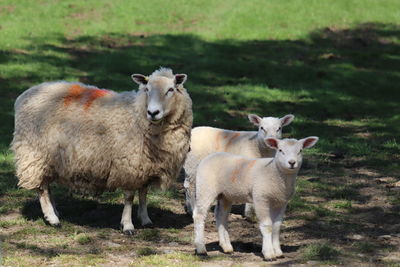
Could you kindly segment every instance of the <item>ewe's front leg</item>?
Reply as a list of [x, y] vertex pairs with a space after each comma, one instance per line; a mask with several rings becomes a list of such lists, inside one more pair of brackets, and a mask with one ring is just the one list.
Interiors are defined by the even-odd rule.
[[44, 215], [44, 218], [48, 221], [50, 225], [57, 227], [61, 227], [59, 219], [57, 215], [58, 213], [55, 208], [54, 201], [53, 201], [51, 196], [50, 191], [48, 184], [42, 184], [42, 185], [39, 189], [39, 199], [42, 211]]
[[273, 215], [274, 219], [272, 233], [272, 241], [275, 254], [275, 257], [279, 258], [283, 258], [283, 253], [281, 249], [279, 237], [280, 233], [280, 229], [283, 219], [284, 213], [286, 209], [286, 206], [282, 207], [284, 208], [273, 210]]
[[263, 237], [262, 252], [265, 260], [270, 261], [274, 260], [275, 258], [275, 254], [272, 242], [272, 236], [273, 224], [269, 205], [266, 203], [258, 203], [254, 202], [256, 213], [260, 223], [259, 227]]
[[152, 227], [153, 225], [152, 221], [151, 220], [148, 215], [147, 206], [147, 194], [148, 188], [146, 187], [139, 189], [139, 200], [138, 217], [140, 220], [143, 227]]
[[125, 191], [124, 194], [124, 207], [121, 220], [121, 227], [124, 234], [129, 235], [133, 235], [134, 233], [134, 227], [132, 221], [132, 208], [134, 196], [134, 192], [130, 191]]

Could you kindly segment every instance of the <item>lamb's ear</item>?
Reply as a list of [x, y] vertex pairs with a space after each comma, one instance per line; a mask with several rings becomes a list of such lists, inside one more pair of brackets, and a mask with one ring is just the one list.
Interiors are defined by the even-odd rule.
[[139, 84], [140, 86], [141, 84], [146, 85], [148, 82], [148, 77], [145, 76], [141, 74], [135, 74], [131, 75], [131, 77], [135, 83]]
[[187, 75], [185, 74], [176, 74], [175, 77], [175, 84], [178, 85], [182, 85], [186, 82], [187, 78]]
[[262, 119], [257, 115], [253, 114], [249, 114], [248, 117], [249, 121], [253, 123], [254, 125], [259, 126], [260, 123]]
[[300, 140], [299, 141], [303, 143], [303, 148], [309, 148], [315, 145], [319, 139], [319, 138], [315, 136], [311, 136]]
[[265, 144], [269, 147], [273, 149], [278, 149], [278, 144], [279, 140], [275, 138], [269, 137], [265, 139], [264, 140]]
[[293, 120], [295, 117], [294, 115], [290, 114], [286, 115], [284, 117], [280, 118], [281, 122], [282, 127], [283, 126], [286, 126], [290, 124]]

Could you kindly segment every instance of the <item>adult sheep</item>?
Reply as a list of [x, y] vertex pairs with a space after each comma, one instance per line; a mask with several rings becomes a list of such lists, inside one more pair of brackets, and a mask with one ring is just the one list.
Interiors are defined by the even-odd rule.
[[124, 234], [132, 235], [134, 231], [132, 220], [132, 204], [135, 191], [139, 190], [139, 201], [138, 216], [144, 226], [152, 224], [147, 212], [146, 196], [149, 185], [156, 185], [165, 188], [177, 178], [189, 148], [192, 119], [192, 102], [183, 85], [188, 77], [184, 74], [173, 74], [172, 69], [160, 68], [147, 77], [136, 73], [131, 77], [139, 86], [139, 90], [119, 93], [82, 84], [61, 81], [40, 84], [29, 89], [18, 97], [15, 104], [15, 132], [11, 147], [15, 155], [16, 174], [19, 179], [19, 186], [28, 189], [38, 189], [41, 207], [45, 218], [52, 226], [59, 226], [60, 222], [50, 192], [49, 183], [56, 182], [64, 185], [75, 191], [100, 193], [106, 190], [123, 189], [125, 198], [121, 224]]

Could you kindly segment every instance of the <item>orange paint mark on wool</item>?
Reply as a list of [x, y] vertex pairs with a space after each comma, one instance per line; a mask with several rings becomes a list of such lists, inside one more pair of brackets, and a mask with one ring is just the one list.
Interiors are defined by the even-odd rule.
[[67, 94], [64, 98], [64, 106], [68, 106], [74, 101], [76, 102], [82, 100], [80, 99], [85, 99], [84, 104], [84, 110], [86, 111], [92, 105], [95, 100], [104, 96], [110, 93], [110, 91], [103, 89], [96, 89], [84, 87], [78, 84], [73, 84], [69, 89]]
[[215, 147], [216, 151], [219, 151], [220, 147], [220, 143], [221, 135], [223, 133], [219, 132], [218, 132], [216, 136], [216, 143]]
[[229, 146], [232, 144], [233, 140], [240, 136], [242, 134], [238, 133], [234, 133], [230, 138], [227, 143], [225, 147], [225, 151], [227, 151]]
[[110, 93], [108, 90], [102, 89], [87, 89], [88, 91], [88, 97], [84, 107], [85, 111], [86, 110], [90, 107], [95, 100], [104, 96]]
[[236, 166], [234, 170], [231, 175], [230, 179], [232, 183], [235, 183], [237, 179], [238, 178], [241, 171], [240, 164], [243, 161], [241, 159], [237, 160], [237, 161], [235, 165]]
[[65, 106], [69, 106], [70, 105], [72, 101], [76, 101], [82, 98], [85, 88], [77, 84], [74, 84], [69, 88], [68, 93], [64, 98], [64, 104]]
[[239, 159], [236, 163], [236, 167], [231, 176], [230, 179], [232, 183], [235, 183], [237, 179], [241, 177], [245, 177], [248, 172], [252, 169], [256, 162], [256, 160], [253, 160], [249, 162], [244, 166], [241, 164], [239, 164], [243, 162], [243, 160]]

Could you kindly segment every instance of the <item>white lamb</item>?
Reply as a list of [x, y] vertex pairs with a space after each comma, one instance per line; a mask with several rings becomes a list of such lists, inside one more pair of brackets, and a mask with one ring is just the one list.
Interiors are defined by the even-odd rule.
[[[217, 152], [227, 152], [252, 158], [273, 157], [275, 154], [275, 150], [269, 148], [265, 145], [264, 138], [269, 137], [282, 138], [282, 128], [290, 124], [294, 120], [294, 115], [288, 114], [281, 118], [271, 117], [261, 117], [249, 113], [248, 118], [254, 125], [258, 127], [258, 131], [234, 131], [208, 127], [197, 127], [192, 129], [190, 151], [187, 156], [184, 166], [185, 174], [186, 175], [184, 185], [186, 198], [185, 205], [185, 209], [188, 214], [192, 215], [192, 210], [194, 206], [195, 196], [196, 173], [198, 165], [202, 159], [211, 154]], [[254, 218], [254, 212], [251, 204], [246, 204], [244, 215], [249, 219]]]
[[288, 139], [265, 138], [265, 143], [277, 152], [274, 158], [267, 158], [255, 159], [223, 152], [214, 153], [202, 160], [197, 171], [196, 194], [196, 202], [193, 214], [195, 234], [195, 242], [196, 254], [207, 254], [204, 242], [204, 225], [208, 209], [214, 200], [218, 200], [215, 210], [216, 223], [219, 237], [219, 243], [225, 253], [233, 252], [227, 229], [227, 221], [232, 203], [241, 203], [252, 202], [259, 222], [261, 232], [263, 237], [262, 252], [266, 260], [272, 260], [283, 255], [280, 247], [279, 234], [281, 224], [287, 204], [294, 192], [296, 177], [302, 162], [302, 150], [313, 146], [318, 141], [318, 137], [308, 137], [300, 140]]
[[60, 222], [54, 204], [51, 199], [49, 186], [51, 182], [61, 183], [76, 191], [93, 192], [101, 193], [105, 190], [124, 189], [125, 201], [121, 222], [123, 232], [130, 235], [134, 233], [134, 227], [132, 221], [132, 203], [135, 191], [139, 189], [139, 203], [138, 216], [141, 220], [142, 226], [152, 224], [147, 212], [146, 198], [148, 185], [155, 184], [165, 188], [177, 178], [189, 148], [192, 119], [192, 102], [183, 85], [187, 78], [185, 74], [173, 74], [171, 69], [161, 68], [147, 77], [140, 74], [132, 75], [133, 80], [140, 86], [138, 91], [118, 93], [78, 83], [60, 82], [45, 83], [32, 87], [19, 96], [15, 104], [15, 129], [12, 149], [15, 155], [16, 173], [21, 187], [38, 190], [41, 207], [45, 218], [51, 225], [58, 226]]

